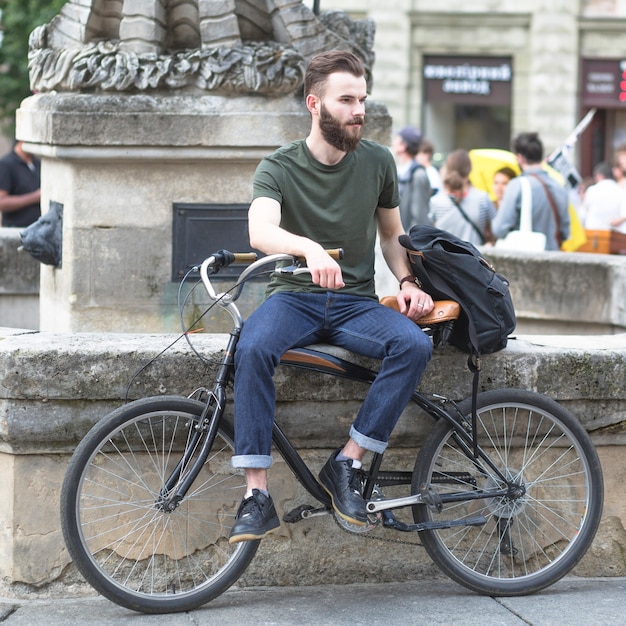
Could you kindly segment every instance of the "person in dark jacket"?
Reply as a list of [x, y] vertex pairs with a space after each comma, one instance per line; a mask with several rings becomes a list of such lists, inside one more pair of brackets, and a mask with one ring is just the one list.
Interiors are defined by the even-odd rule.
[[40, 203], [40, 160], [24, 150], [22, 141], [15, 141], [12, 151], [0, 159], [0, 209], [3, 227], [25, 227], [35, 222], [41, 216]]

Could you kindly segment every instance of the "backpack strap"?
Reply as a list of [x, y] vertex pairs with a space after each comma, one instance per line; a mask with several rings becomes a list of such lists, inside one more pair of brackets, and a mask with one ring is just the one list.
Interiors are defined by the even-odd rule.
[[479, 389], [480, 373], [481, 366], [480, 355], [473, 351], [468, 358], [467, 364], [469, 369], [473, 372], [472, 388], [471, 411], [472, 437], [472, 445], [474, 457], [476, 460], [478, 457], [478, 450], [477, 415], [477, 397]]
[[460, 204], [455, 198], [451, 196], [450, 198], [459, 211], [463, 217], [471, 226], [478, 235], [480, 240], [483, 245], [486, 240], [484, 233], [480, 229], [469, 217], [463, 209]]
[[535, 174], [527, 174], [540, 182], [544, 190], [550, 205], [552, 209], [556, 224], [556, 237], [558, 246], [560, 249], [562, 242], [560, 228], [560, 221], [558, 211], [553, 196], [545, 182], [539, 175]]

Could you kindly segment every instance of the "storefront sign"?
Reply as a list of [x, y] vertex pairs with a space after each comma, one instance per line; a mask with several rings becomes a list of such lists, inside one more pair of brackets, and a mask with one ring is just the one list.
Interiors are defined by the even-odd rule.
[[511, 99], [512, 63], [510, 57], [470, 57], [426, 56], [424, 60], [423, 73], [426, 100], [430, 102], [443, 101], [461, 104], [501, 105], [510, 105]]
[[626, 107], [626, 59], [601, 60], [597, 59], [584, 59], [582, 63], [582, 71], [581, 75], [582, 85], [582, 106], [587, 107], [613, 108]]

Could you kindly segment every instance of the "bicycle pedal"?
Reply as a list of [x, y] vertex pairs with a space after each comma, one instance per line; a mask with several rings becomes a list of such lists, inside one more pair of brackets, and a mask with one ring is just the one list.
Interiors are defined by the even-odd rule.
[[307, 504], [299, 506], [285, 514], [282, 520], [287, 523], [293, 523], [314, 517], [329, 514], [332, 510], [326, 507], [316, 508], [311, 505], [305, 505]]

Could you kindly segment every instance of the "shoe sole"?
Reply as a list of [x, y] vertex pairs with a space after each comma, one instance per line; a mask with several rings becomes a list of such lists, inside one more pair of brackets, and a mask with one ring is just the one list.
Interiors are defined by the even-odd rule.
[[368, 523], [361, 520], [358, 520], [344, 513], [336, 506], [333, 494], [320, 480], [320, 483], [323, 488], [329, 495], [331, 499], [333, 509], [337, 515], [348, 522], [360, 526], [366, 526]]
[[280, 528], [280, 523], [274, 527], [269, 529], [262, 534], [244, 533], [229, 537], [228, 541], [230, 545], [241, 542], [258, 540], [262, 539], [266, 537]]

